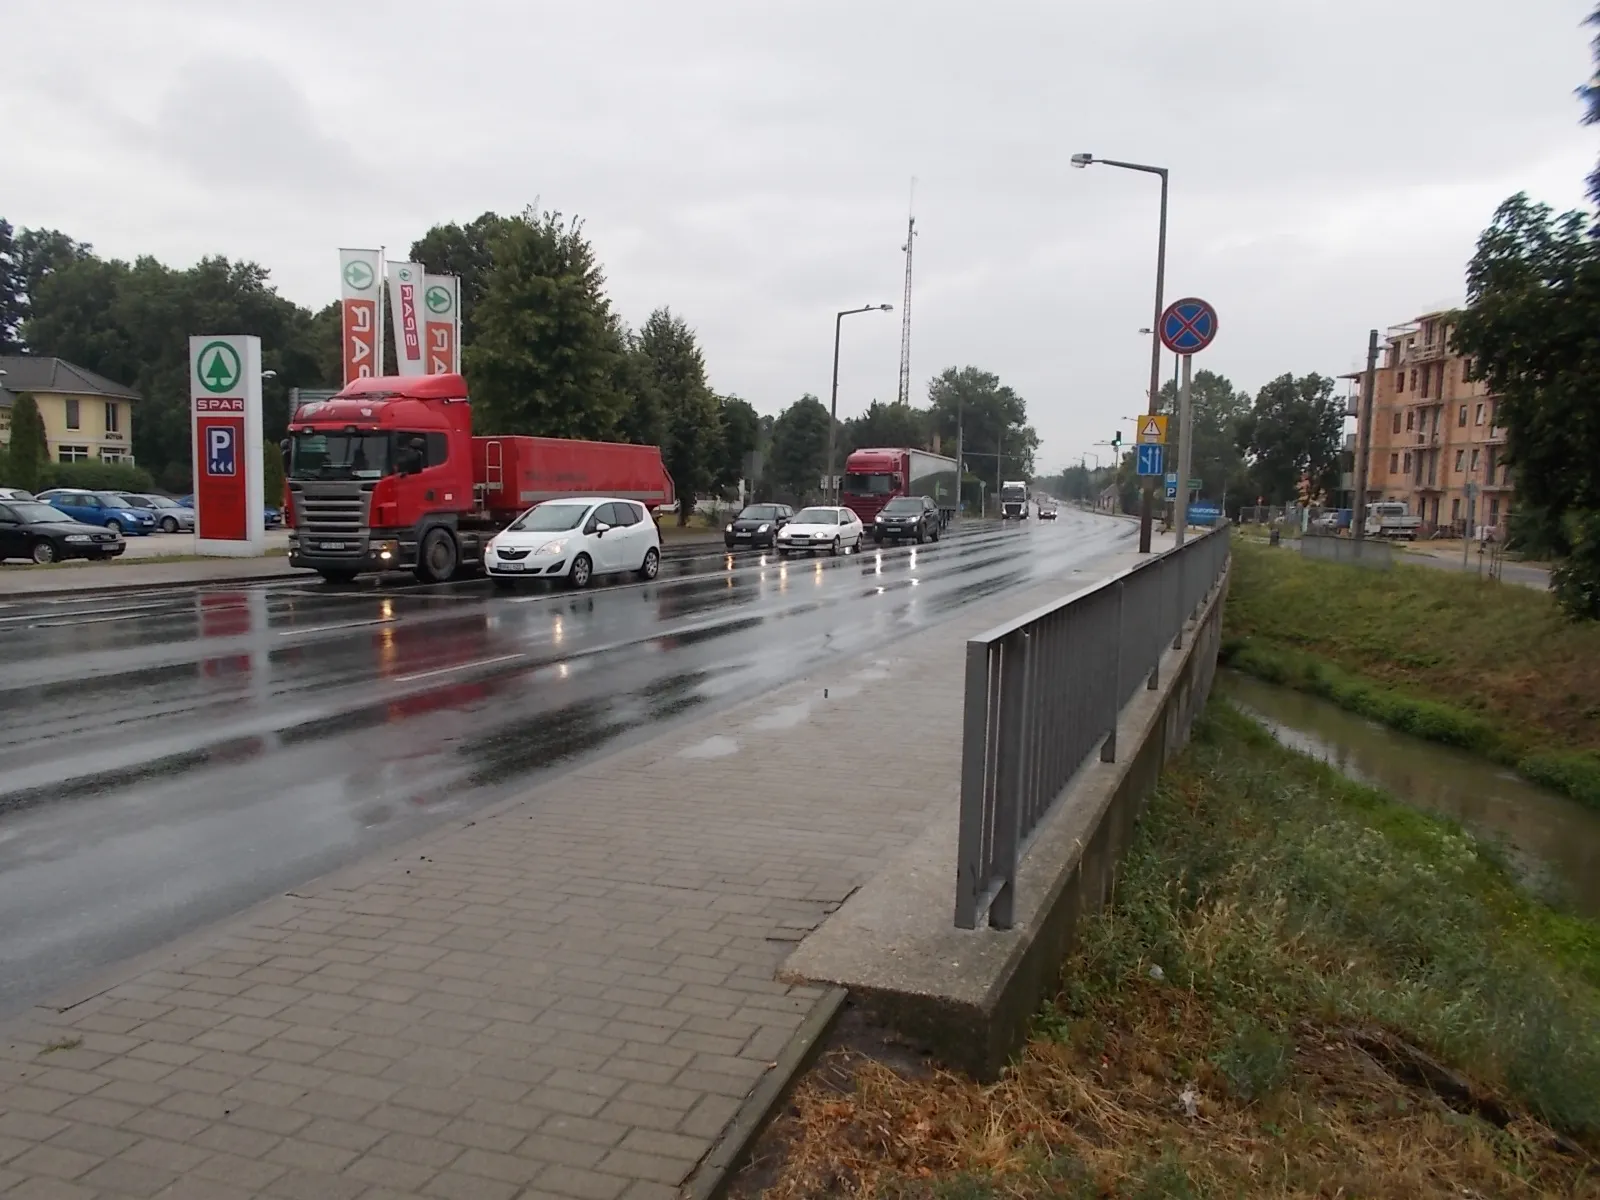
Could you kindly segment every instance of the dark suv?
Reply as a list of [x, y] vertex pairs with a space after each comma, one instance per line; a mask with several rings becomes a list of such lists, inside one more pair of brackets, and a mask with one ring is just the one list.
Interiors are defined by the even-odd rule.
[[759, 548], [776, 546], [778, 532], [793, 517], [793, 511], [789, 505], [770, 503], [748, 505], [725, 528], [725, 546], [729, 549], [744, 547]]
[[878, 514], [873, 523], [873, 539], [879, 545], [887, 541], [915, 540], [919, 544], [927, 540], [937, 542], [940, 536], [942, 521], [941, 515], [934, 501], [929, 497], [902, 496], [891, 499]]

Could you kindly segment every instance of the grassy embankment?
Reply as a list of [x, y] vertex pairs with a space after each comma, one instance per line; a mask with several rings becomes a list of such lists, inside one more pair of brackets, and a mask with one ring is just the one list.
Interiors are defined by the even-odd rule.
[[830, 1050], [803, 1082], [734, 1192], [782, 1197], [858, 1196], [966, 1200], [993, 1197], [1369, 1197], [1600, 1196], [1600, 925], [1552, 912], [1520, 892], [1493, 855], [1449, 824], [1415, 812], [1283, 748], [1227, 706], [1213, 703], [1192, 744], [1165, 774], [1125, 862], [1111, 909], [1085, 923], [1058, 998], [1044, 1009], [1021, 1061], [993, 1087], [843, 1047]]
[[1293, 551], [1236, 537], [1235, 572], [1226, 613], [1223, 658], [1228, 664], [1264, 679], [1320, 695], [1340, 705], [1413, 735], [1474, 751], [1593, 807], [1600, 807], [1600, 625], [1567, 623], [1546, 594], [1435, 569], [1402, 565], [1387, 573], [1303, 559]]

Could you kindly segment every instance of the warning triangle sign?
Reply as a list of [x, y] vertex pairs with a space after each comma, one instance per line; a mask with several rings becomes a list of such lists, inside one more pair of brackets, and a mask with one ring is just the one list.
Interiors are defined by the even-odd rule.
[[1152, 416], [1146, 418], [1141, 431], [1141, 440], [1154, 441], [1163, 441], [1165, 431], [1163, 422]]

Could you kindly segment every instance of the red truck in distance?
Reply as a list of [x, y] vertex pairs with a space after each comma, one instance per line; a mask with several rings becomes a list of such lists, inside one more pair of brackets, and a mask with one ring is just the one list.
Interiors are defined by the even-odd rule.
[[843, 505], [855, 512], [866, 528], [871, 529], [878, 512], [896, 496], [925, 496], [931, 498], [939, 508], [943, 524], [948, 525], [958, 509], [956, 460], [915, 449], [901, 448], [864, 448], [852, 452], [846, 459], [841, 498]]
[[441, 582], [479, 568], [487, 541], [534, 503], [567, 496], [597, 495], [637, 500], [652, 508], [674, 503], [674, 485], [661, 460], [660, 447], [523, 436], [473, 436], [467, 385], [459, 373], [409, 377], [377, 377], [354, 380], [331, 399], [301, 405], [292, 417], [286, 442], [287, 520], [293, 527], [289, 551], [291, 565], [316, 570], [330, 581], [345, 582], [364, 572], [410, 569], [423, 582]]

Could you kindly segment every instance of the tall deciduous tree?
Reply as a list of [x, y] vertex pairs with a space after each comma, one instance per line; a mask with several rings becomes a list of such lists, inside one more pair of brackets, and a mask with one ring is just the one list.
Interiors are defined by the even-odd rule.
[[[761, 419], [751, 404], [736, 396], [728, 396], [720, 398], [721, 416], [721, 441], [718, 460], [716, 483], [719, 488], [732, 489], [740, 479], [746, 477], [746, 461], [759, 447], [761, 439]], [[755, 480], [746, 478], [746, 482], [753, 484]]]
[[717, 476], [722, 438], [720, 405], [706, 382], [704, 362], [693, 332], [682, 319], [663, 307], [653, 312], [637, 335], [638, 350], [661, 401], [663, 418], [662, 456], [679, 495], [679, 524], [687, 522], [697, 496], [710, 490]]
[[1032, 478], [1038, 435], [1027, 422], [1026, 402], [992, 373], [970, 366], [948, 368], [929, 383], [930, 423], [941, 436], [941, 447], [953, 455], [960, 427], [967, 473], [989, 481], [988, 489], [992, 494], [998, 480]]
[[[1600, 33], [1591, 42], [1595, 71], [1589, 82], [1578, 89], [1580, 97], [1585, 101], [1584, 124], [1600, 124]], [[1588, 178], [1589, 197], [1600, 206], [1600, 165]], [[1587, 20], [1588, 25], [1600, 28], [1600, 2]], [[1600, 229], [1600, 217], [1596, 217], [1596, 227]]]
[[21, 352], [20, 327], [25, 314], [26, 296], [14, 241], [12, 225], [0, 216], [0, 354], [15, 354]]
[[458, 276], [460, 280], [461, 337], [463, 345], [470, 343], [477, 333], [476, 310], [487, 290], [489, 277], [494, 265], [492, 241], [506, 227], [507, 219], [493, 212], [486, 212], [464, 225], [453, 223], [433, 227], [410, 246], [410, 260], [422, 264], [429, 273]]
[[481, 405], [487, 432], [604, 439], [617, 436], [629, 400], [618, 390], [621, 348], [604, 286], [604, 277], [579, 220], [530, 209], [507, 221], [490, 241], [493, 265], [476, 312], [477, 331], [472, 342], [463, 346], [463, 360], [475, 401]]
[[767, 467], [767, 475], [776, 493], [801, 504], [817, 493], [826, 470], [828, 433], [831, 420], [827, 409], [814, 395], [806, 394], [779, 414], [773, 424]]
[[43, 421], [34, 398], [30, 393], [21, 393], [15, 399], [12, 410], [11, 438], [9, 448], [9, 485], [32, 491], [41, 487], [40, 479], [48, 461], [48, 449]]
[[1339, 452], [1344, 410], [1334, 396], [1335, 380], [1312, 373], [1300, 378], [1286, 373], [1260, 388], [1250, 413], [1239, 422], [1238, 445], [1250, 464], [1252, 486], [1273, 505], [1293, 501], [1300, 478], [1309, 476], [1314, 490], [1329, 490], [1337, 485]]
[[[1194, 374], [1191, 383], [1191, 477], [1201, 479], [1201, 496], [1221, 502], [1224, 497], [1241, 497], [1248, 486], [1245, 458], [1239, 447], [1239, 432], [1252, 407], [1249, 395], [1222, 375], [1203, 369]], [[1168, 453], [1175, 455], [1177, 451], [1178, 429], [1177, 387], [1173, 381], [1166, 381], [1160, 393], [1160, 410], [1169, 414]]]
[[[852, 449], [879, 447], [927, 449], [931, 441], [930, 414], [907, 403], [895, 402], [886, 404], [874, 399], [864, 414], [845, 422], [847, 446]], [[953, 454], [953, 445], [945, 449]]]
[[1500, 399], [1496, 423], [1507, 429], [1507, 461], [1515, 472], [1518, 505], [1532, 510], [1558, 528], [1570, 553], [1552, 577], [1560, 601], [1572, 614], [1600, 619], [1600, 407], [1595, 394], [1600, 374], [1600, 240], [1583, 211], [1560, 215], [1520, 194], [1502, 204], [1479, 242], [1467, 274], [1468, 308], [1460, 315], [1453, 334], [1457, 349], [1471, 357], [1474, 371]]

